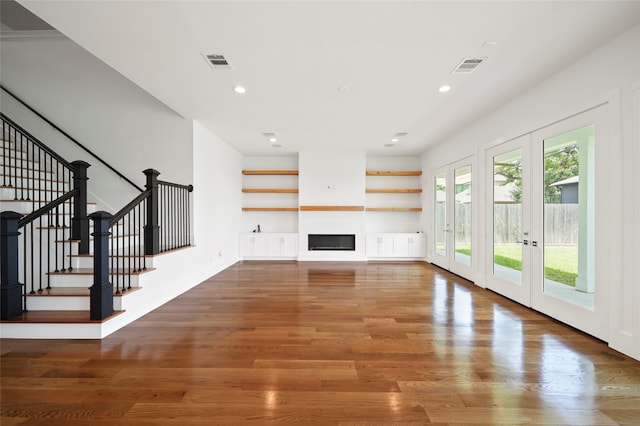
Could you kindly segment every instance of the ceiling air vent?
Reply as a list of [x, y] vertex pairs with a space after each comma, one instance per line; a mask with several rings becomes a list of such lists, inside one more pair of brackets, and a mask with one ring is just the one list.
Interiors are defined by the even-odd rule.
[[230, 70], [234, 68], [225, 56], [221, 54], [202, 54], [212, 68], [216, 70]]
[[483, 62], [485, 58], [481, 58], [475, 57], [477, 58], [464, 58], [455, 68], [452, 73], [455, 74], [467, 74], [471, 73]]

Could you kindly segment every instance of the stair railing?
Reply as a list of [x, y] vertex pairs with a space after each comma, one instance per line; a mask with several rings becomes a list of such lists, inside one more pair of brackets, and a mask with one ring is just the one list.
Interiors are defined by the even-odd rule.
[[159, 171], [148, 169], [143, 172], [146, 176], [146, 190], [134, 199], [114, 215], [100, 210], [89, 216], [94, 222], [94, 283], [91, 289], [92, 319], [102, 319], [113, 313], [113, 293], [117, 295], [131, 290], [133, 277], [147, 270], [147, 257], [191, 245], [190, 194], [193, 190], [193, 186], [182, 185], [158, 180]]
[[29, 211], [35, 211], [69, 192], [72, 188], [81, 190], [77, 193], [77, 202], [73, 203], [72, 219], [68, 222], [64, 216], [65, 212], [55, 218], [55, 223], [49, 223], [49, 226], [64, 227], [68, 225], [71, 229], [71, 239], [80, 241], [79, 254], [85, 254], [89, 253], [89, 226], [86, 203], [87, 199], [86, 184], [88, 163], [81, 161], [70, 163], [41, 142], [1, 112], [0, 117], [2, 125], [2, 156], [3, 162], [2, 189], [12, 191], [14, 201], [29, 204]]
[[[12, 319], [27, 310], [26, 295], [51, 291], [50, 273], [72, 272], [72, 243], [78, 243], [78, 254], [88, 255], [90, 251], [89, 220], [86, 209], [87, 201], [87, 162], [79, 161], [69, 163], [7, 117], [0, 112], [2, 123], [2, 156], [3, 160], [2, 189], [11, 191], [16, 201], [28, 203], [33, 212], [25, 216], [10, 210], [0, 213], [0, 320]], [[146, 257], [191, 245], [190, 194], [194, 187], [158, 180], [159, 171], [149, 169], [144, 171], [147, 178], [146, 190], [115, 215], [104, 212], [97, 212], [90, 216], [94, 223], [94, 282], [90, 289], [90, 320], [102, 320], [113, 313], [113, 288], [115, 283], [116, 295], [130, 290], [132, 277], [147, 269]]]
[[[50, 272], [63, 272], [72, 270], [72, 249], [73, 237], [68, 239], [70, 222], [74, 222], [81, 227], [87, 227], [81, 231], [86, 237], [87, 253], [89, 241], [88, 219], [80, 221], [72, 220], [76, 205], [82, 202], [86, 213], [86, 179], [74, 179], [79, 185], [29, 214], [25, 216], [17, 212], [5, 211], [0, 214], [0, 244], [1, 252], [0, 261], [2, 268], [0, 283], [2, 301], [0, 319], [10, 319], [27, 310], [26, 295], [40, 293], [51, 290], [50, 279]], [[86, 176], [87, 163], [82, 162], [74, 162], [70, 165], [76, 169], [76, 175]]]

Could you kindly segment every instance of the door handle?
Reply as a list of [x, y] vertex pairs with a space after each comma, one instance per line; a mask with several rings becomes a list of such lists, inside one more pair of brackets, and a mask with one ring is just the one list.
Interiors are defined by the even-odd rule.
[[536, 241], [532, 241], [531, 244], [533, 247], [537, 247], [538, 246], [538, 242]]

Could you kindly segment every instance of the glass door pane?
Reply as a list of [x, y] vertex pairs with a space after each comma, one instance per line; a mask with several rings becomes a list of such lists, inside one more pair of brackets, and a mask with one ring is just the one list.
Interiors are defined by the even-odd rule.
[[522, 245], [521, 240], [523, 233], [522, 225], [523, 209], [522, 197], [523, 193], [522, 158], [522, 149], [519, 148], [493, 157], [493, 274], [509, 282], [517, 284], [522, 284]]
[[454, 170], [455, 193], [454, 206], [454, 258], [456, 262], [469, 266], [471, 265], [472, 254], [471, 249], [472, 233], [472, 212], [471, 185], [472, 181], [471, 174], [471, 166], [464, 166]]
[[543, 292], [547, 294], [588, 309], [594, 310], [595, 293], [594, 278], [594, 230], [594, 126], [591, 125], [544, 140], [544, 195], [543, 223], [544, 231], [544, 250], [543, 254], [544, 276]]
[[435, 228], [435, 236], [434, 240], [435, 246], [435, 254], [441, 256], [446, 257], [447, 251], [447, 235], [448, 231], [447, 214], [447, 178], [446, 173], [442, 173], [435, 176]]

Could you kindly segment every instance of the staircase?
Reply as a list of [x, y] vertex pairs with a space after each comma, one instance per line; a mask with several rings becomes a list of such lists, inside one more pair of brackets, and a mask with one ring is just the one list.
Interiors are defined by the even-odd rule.
[[[188, 218], [183, 217], [188, 211], [188, 194], [193, 188], [157, 180], [158, 171], [146, 170], [148, 189], [115, 215], [96, 211], [96, 203], [86, 202], [86, 181], [87, 162], [70, 163], [72, 174], [68, 171], [64, 160], [33, 143], [34, 138], [3, 115], [0, 184], [0, 208], [4, 227], [6, 212], [17, 212], [15, 222], [28, 220], [60, 196], [70, 198], [19, 229], [17, 281], [22, 285], [22, 313], [0, 321], [0, 333], [3, 338], [102, 338], [172, 298], [175, 291], [154, 283], [155, 262], [172, 264], [167, 261], [177, 249], [190, 247]], [[102, 293], [102, 305], [107, 307], [100, 319], [89, 319], [96, 315], [94, 290]], [[159, 215], [157, 206], [149, 201], [155, 193], [156, 198], [180, 206], [159, 209], [164, 213]], [[155, 214], [157, 232], [146, 232], [147, 228], [154, 229], [144, 220]], [[99, 240], [94, 240], [94, 222], [98, 228], [107, 230]], [[84, 184], [85, 195], [67, 195]], [[154, 234], [163, 240], [148, 240]], [[105, 252], [96, 258], [95, 252]]]

